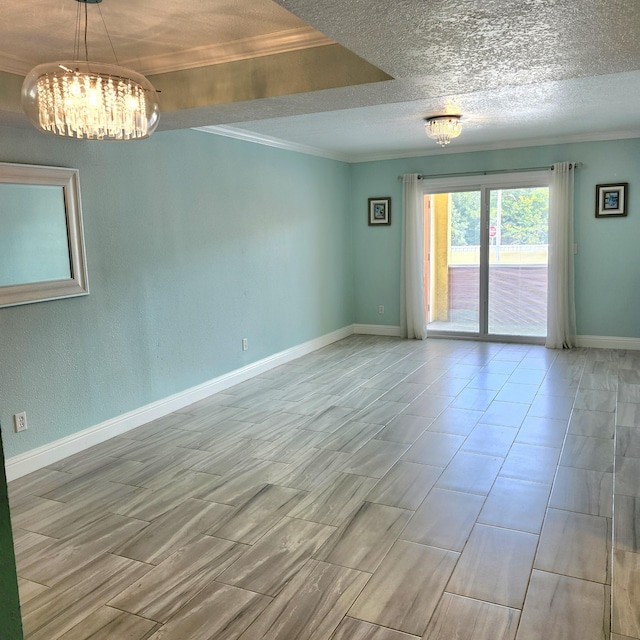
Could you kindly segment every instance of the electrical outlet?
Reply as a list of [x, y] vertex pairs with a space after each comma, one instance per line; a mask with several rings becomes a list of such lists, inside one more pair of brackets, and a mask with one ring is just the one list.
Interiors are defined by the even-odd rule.
[[19, 433], [27, 430], [27, 421], [26, 412], [21, 412], [13, 415], [14, 421], [15, 433]]
[[379, 314], [384, 314], [384, 307], [385, 306], [381, 305], [379, 307]]
[[243, 351], [247, 351], [248, 349], [248, 340], [247, 338], [243, 338], [242, 341], [242, 349]]

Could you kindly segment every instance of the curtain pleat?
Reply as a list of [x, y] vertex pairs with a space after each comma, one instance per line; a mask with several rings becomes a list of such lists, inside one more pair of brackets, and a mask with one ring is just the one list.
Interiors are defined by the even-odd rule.
[[426, 317], [424, 293], [424, 210], [422, 186], [418, 174], [405, 174], [403, 178], [403, 206], [402, 239], [401, 294], [401, 336], [411, 339], [423, 339], [427, 337]]
[[574, 233], [573, 229], [574, 215], [574, 164], [567, 162], [553, 164], [550, 191], [549, 218], [549, 258], [548, 281], [547, 332], [546, 347], [551, 348], [572, 348], [575, 344], [576, 329], [574, 283]]

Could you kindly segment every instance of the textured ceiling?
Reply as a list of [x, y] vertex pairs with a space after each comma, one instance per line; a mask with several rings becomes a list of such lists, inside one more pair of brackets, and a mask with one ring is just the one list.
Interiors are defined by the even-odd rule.
[[[161, 91], [161, 129], [224, 124], [224, 133], [279, 139], [328, 156], [350, 160], [443, 152], [424, 136], [422, 118], [439, 113], [462, 112], [464, 132], [446, 151], [546, 142], [640, 135], [640, 3], [636, 0], [491, 0], [284, 0], [104, 0], [100, 7], [121, 63], [147, 74]], [[72, 0], [30, 0], [29, 4], [0, 0], [0, 71], [23, 74], [34, 64], [72, 56], [77, 3]], [[0, 76], [0, 122], [23, 123], [15, 95], [18, 77]], [[90, 57], [108, 62], [113, 60], [100, 20], [92, 16], [89, 29]]]

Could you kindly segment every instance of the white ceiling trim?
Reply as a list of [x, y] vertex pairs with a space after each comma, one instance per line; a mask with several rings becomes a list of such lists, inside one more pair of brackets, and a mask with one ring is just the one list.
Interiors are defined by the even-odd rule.
[[453, 143], [445, 148], [426, 148], [421, 151], [374, 154], [358, 154], [348, 156], [346, 161], [352, 163], [389, 160], [414, 157], [474, 152], [540, 146], [551, 146], [555, 145], [625, 139], [640, 138], [640, 130], [600, 133], [589, 133], [565, 136], [558, 136], [551, 138], [541, 138], [504, 141], [493, 143], [473, 145], [453, 146]]
[[221, 126], [207, 126], [194, 128], [194, 130], [201, 131], [207, 133], [241, 140], [272, 147], [344, 162], [352, 162], [348, 156], [313, 147], [247, 131], [233, 127]]
[[334, 44], [332, 40], [310, 27], [302, 27], [274, 33], [270, 33], [224, 43], [218, 43], [192, 49], [143, 58], [130, 61], [140, 73], [151, 75], [176, 71], [261, 57]]
[[350, 155], [333, 152], [268, 136], [229, 126], [218, 125], [193, 128], [195, 130], [263, 145], [349, 163], [356, 163], [438, 155], [540, 146], [625, 139], [640, 138], [640, 131], [636, 130], [604, 133], [592, 133], [560, 137], [517, 140], [475, 145], [451, 146], [436, 149], [425, 146], [424, 150], [412, 152], [404, 152], [377, 154], [362, 154]]
[[[219, 43], [158, 55], [120, 60], [121, 65], [132, 68], [145, 75], [165, 73], [261, 57], [334, 44], [332, 40], [310, 27], [300, 27], [279, 32], [260, 35], [223, 43]], [[30, 63], [5, 54], [0, 54], [0, 71], [25, 76], [38, 63]], [[61, 59], [67, 59], [63, 55]]]

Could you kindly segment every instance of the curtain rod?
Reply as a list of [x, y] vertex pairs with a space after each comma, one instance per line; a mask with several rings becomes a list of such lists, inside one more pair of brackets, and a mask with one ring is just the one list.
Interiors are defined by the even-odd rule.
[[[548, 166], [534, 167], [527, 168], [505, 169], [466, 172], [443, 174], [433, 174], [429, 175], [423, 174], [418, 174], [418, 179], [446, 178], [451, 177], [455, 177], [491, 175], [509, 173], [514, 173], [529, 172], [547, 170], [553, 170], [553, 165]], [[571, 163], [570, 169], [580, 168], [583, 166], [581, 162]], [[403, 180], [403, 176], [398, 176], [398, 180]]]

